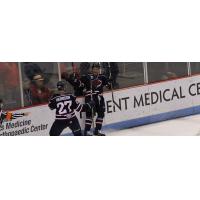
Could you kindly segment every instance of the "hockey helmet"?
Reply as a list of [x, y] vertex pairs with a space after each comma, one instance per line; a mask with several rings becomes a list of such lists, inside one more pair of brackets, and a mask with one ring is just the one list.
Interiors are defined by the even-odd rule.
[[63, 90], [61, 91], [65, 90], [66, 86], [66, 83], [63, 81], [58, 81], [57, 84], [57, 89], [59, 90]]

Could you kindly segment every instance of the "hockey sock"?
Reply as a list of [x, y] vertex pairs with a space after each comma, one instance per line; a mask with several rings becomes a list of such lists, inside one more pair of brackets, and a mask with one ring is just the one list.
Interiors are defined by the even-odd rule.
[[85, 131], [90, 131], [92, 124], [92, 119], [88, 118], [86, 118], [85, 125]]
[[103, 119], [104, 118], [97, 118], [96, 121], [96, 129], [94, 130], [101, 130], [102, 129]]

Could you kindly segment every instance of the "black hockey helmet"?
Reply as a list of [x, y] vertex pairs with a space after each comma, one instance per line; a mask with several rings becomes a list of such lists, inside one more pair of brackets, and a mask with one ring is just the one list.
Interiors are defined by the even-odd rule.
[[64, 81], [58, 81], [57, 84], [57, 89], [60, 90], [65, 90], [66, 84]]

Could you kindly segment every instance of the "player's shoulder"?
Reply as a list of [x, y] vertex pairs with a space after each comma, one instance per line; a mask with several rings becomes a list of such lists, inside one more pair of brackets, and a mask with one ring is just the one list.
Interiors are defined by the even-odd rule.
[[61, 97], [70, 96], [70, 94], [57, 91], [57, 92], [52, 95], [50, 99], [51, 100], [53, 100]]
[[54, 94], [50, 97], [50, 101], [51, 101], [55, 99], [60, 95], [56, 93]]
[[75, 99], [76, 99], [76, 95], [75, 97], [72, 93], [64, 93], [60, 95], [59, 98], [62, 98], [66, 100]]
[[75, 101], [77, 97], [75, 95], [71, 94], [70, 97], [71, 99]]
[[60, 96], [65, 97], [72, 97], [73, 95], [74, 94], [67, 92], [63, 92], [65, 93], [61, 93]]

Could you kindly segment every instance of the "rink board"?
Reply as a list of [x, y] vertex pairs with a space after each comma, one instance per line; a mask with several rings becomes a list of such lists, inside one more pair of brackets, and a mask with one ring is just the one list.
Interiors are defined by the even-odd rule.
[[[128, 88], [114, 91], [114, 99], [115, 103], [113, 105], [111, 91], [104, 94], [106, 105], [106, 116], [104, 122], [104, 130], [109, 131], [142, 125], [189, 115], [200, 113], [200, 75], [168, 81]], [[13, 111], [17, 113], [24, 112], [30, 112], [30, 115], [11, 122], [4, 123], [0, 130], [0, 135], [48, 135], [52, 124], [55, 118], [55, 112], [50, 110], [47, 105], [42, 105], [29, 108]], [[76, 113], [79, 117], [82, 129], [84, 126], [85, 113], [80, 117], [80, 113]], [[68, 128], [62, 132], [66, 134], [70, 132]], [[83, 98], [78, 98], [78, 101], [84, 102]]]

